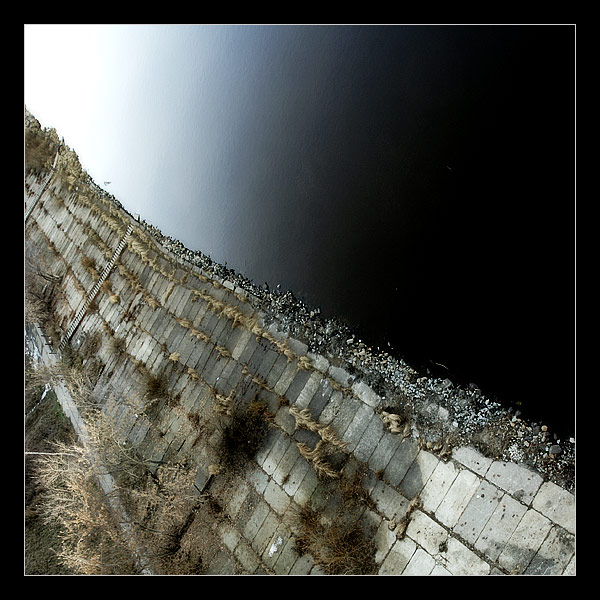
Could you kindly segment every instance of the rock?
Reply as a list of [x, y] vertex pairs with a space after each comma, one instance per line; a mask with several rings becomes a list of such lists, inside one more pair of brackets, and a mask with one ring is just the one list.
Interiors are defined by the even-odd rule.
[[549, 453], [552, 454], [560, 454], [562, 451], [561, 447], [557, 445], [552, 445], [549, 450]]

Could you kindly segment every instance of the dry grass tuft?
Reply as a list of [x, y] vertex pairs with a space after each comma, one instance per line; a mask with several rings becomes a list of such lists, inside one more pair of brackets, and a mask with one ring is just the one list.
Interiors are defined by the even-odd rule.
[[314, 469], [318, 476], [327, 478], [336, 479], [340, 477], [340, 472], [336, 470], [329, 460], [330, 450], [327, 444], [320, 439], [313, 450], [306, 444], [298, 442], [297, 445], [301, 455], [309, 461]]
[[164, 376], [156, 376], [148, 373], [146, 377], [145, 388], [145, 396], [149, 401], [168, 396], [168, 382]]
[[371, 536], [366, 535], [359, 522], [351, 522], [339, 520], [331, 524], [324, 524], [321, 520], [318, 513], [309, 507], [303, 507], [299, 513], [300, 534], [296, 541], [296, 547], [301, 554], [309, 553], [328, 575], [366, 575], [376, 573], [377, 567], [374, 559], [376, 550], [375, 544]]
[[341, 450], [346, 451], [347, 447], [347, 444], [339, 439], [336, 433], [331, 426], [325, 426], [315, 421], [314, 420], [310, 411], [308, 408], [300, 409], [295, 406], [291, 406], [289, 409], [290, 413], [294, 418], [296, 422], [296, 428], [304, 428], [319, 434], [322, 440], [331, 444]]
[[222, 431], [219, 453], [223, 466], [236, 472], [242, 470], [251, 462], [262, 445], [269, 427], [268, 411], [255, 400], [245, 409], [232, 410], [229, 420]]

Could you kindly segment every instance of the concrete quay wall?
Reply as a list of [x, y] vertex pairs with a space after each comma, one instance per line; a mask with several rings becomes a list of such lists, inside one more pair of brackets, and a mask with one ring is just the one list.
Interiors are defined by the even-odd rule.
[[[486, 457], [471, 446], [426, 445], [400, 417], [388, 412], [386, 402], [366, 383], [350, 373], [338, 357], [316, 354], [265, 316], [236, 283], [219, 278], [168, 250], [139, 222], [108, 197], [83, 195], [67, 189], [55, 178], [46, 187], [26, 222], [26, 239], [48, 272], [63, 278], [54, 304], [58, 333], [65, 332], [131, 223], [134, 227], [121, 256], [69, 343], [75, 348], [94, 342], [94, 353], [85, 360], [96, 375], [94, 396], [116, 423], [123, 442], [135, 447], [142, 456], [155, 461], [193, 461], [196, 492], [217, 498], [222, 510], [206, 533], [215, 545], [205, 564], [207, 574], [326, 574], [318, 558], [299, 549], [300, 526], [298, 516], [307, 506], [318, 513], [322, 522], [332, 528], [341, 520], [353, 519], [370, 535], [375, 548], [375, 573], [386, 575], [575, 574], [575, 495], [523, 464]], [[269, 429], [251, 462], [240, 469], [229, 469], [220, 454], [223, 431], [232, 418], [259, 400], [267, 409]], [[353, 514], [343, 514], [342, 483], [358, 473], [363, 494]], [[331, 448], [335, 461], [322, 466], [315, 450], [319, 445]], [[162, 381], [161, 393], [149, 400], [148, 381]], [[33, 199], [40, 184], [31, 177], [25, 196]]]

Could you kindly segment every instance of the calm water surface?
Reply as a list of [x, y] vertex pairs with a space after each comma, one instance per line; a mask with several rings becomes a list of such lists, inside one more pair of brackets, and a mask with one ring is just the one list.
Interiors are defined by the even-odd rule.
[[182, 227], [180, 237], [189, 247], [200, 249], [257, 282], [290, 289], [329, 316], [340, 317], [355, 325], [365, 341], [395, 352], [414, 364], [463, 383], [475, 382], [489, 395], [572, 434], [574, 423], [574, 32], [566, 28], [283, 27], [279, 28], [232, 28], [212, 51], [223, 73], [223, 105], [210, 116], [217, 123], [227, 123], [228, 135], [209, 125], [193, 126], [207, 118], [201, 102], [186, 124], [192, 137], [189, 174], [194, 184], [185, 216], [186, 228], [202, 223], [211, 233], [197, 236]]

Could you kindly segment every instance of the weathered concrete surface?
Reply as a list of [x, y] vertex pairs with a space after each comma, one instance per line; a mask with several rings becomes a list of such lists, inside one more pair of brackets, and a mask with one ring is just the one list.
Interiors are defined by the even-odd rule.
[[[102, 269], [130, 224], [135, 226], [119, 262], [108, 278], [110, 285], [98, 294], [96, 311], [87, 314], [71, 340], [75, 347], [96, 333], [103, 339], [92, 361], [98, 374], [94, 395], [118, 424], [122, 439], [153, 460], [192, 460], [197, 471], [196, 490], [218, 498], [224, 514], [211, 525], [221, 545], [206, 568], [206, 573], [324, 574], [324, 568], [297, 547], [299, 510], [307, 506], [316, 510], [329, 525], [350, 516], [340, 513], [338, 482], [362, 466], [361, 484], [368, 499], [352, 517], [367, 528], [375, 544], [377, 573], [387, 575], [575, 574], [575, 496], [525, 465], [484, 456], [472, 446], [426, 443], [427, 436], [406, 419], [394, 433], [383, 414], [388, 405], [364, 380], [356, 377], [338, 356], [312, 353], [305, 343], [290, 336], [251, 302], [247, 292], [171, 252], [108, 197], [85, 198], [64, 189], [58, 181], [50, 181], [26, 222], [26, 239], [46, 261], [46, 269], [63, 278], [55, 308], [59, 328], [64, 332], [95, 283], [81, 259], [91, 257]], [[271, 415], [269, 431], [253, 462], [238, 473], [226, 470], [218, 453], [220, 432], [230, 413], [246, 408], [256, 397], [265, 402]], [[328, 431], [339, 441], [338, 479], [327, 478], [301, 451], [302, 443], [313, 449]], [[163, 397], [150, 404], [146, 393], [148, 376], [164, 377], [168, 389]], [[313, 429], [301, 424], [294, 410], [307, 409]], [[35, 195], [37, 183], [31, 179], [26, 196]]]

